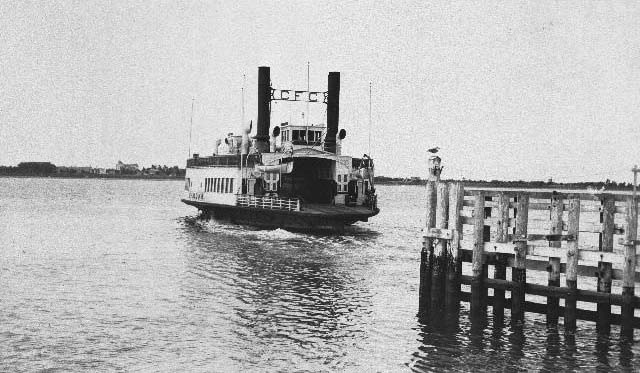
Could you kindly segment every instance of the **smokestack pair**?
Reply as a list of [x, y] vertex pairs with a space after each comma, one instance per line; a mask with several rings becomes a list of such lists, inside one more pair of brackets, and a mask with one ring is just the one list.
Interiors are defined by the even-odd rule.
[[[269, 152], [270, 148], [269, 140], [270, 118], [271, 87], [270, 80], [270, 68], [265, 66], [259, 67], [258, 86], [258, 109], [257, 132], [255, 137], [257, 150], [262, 153]], [[324, 142], [324, 150], [332, 153], [336, 153], [336, 137], [338, 132], [339, 118], [339, 106], [340, 76], [340, 72], [330, 72], [328, 76], [327, 109], [327, 131]]]

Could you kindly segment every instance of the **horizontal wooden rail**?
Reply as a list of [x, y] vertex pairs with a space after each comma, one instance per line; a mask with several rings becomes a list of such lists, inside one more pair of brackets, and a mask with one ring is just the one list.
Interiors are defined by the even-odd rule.
[[621, 201], [623, 202], [632, 195], [632, 191], [611, 191], [601, 192], [597, 191], [573, 190], [543, 189], [539, 189], [535, 188], [531, 189], [525, 188], [482, 188], [465, 186], [464, 195], [467, 196], [471, 196], [477, 193], [482, 193], [488, 197], [496, 197], [503, 193], [512, 196], [516, 195], [518, 193], [526, 193], [533, 199], [548, 199], [554, 196], [561, 196], [563, 199], [570, 195], [574, 195], [582, 200], [594, 201], [598, 201], [606, 197], [611, 197], [616, 201]]
[[[538, 314], [547, 314], [547, 309], [545, 304], [537, 303], [538, 302], [525, 301], [524, 305], [525, 311]], [[598, 316], [596, 311], [577, 309], [577, 317], [583, 320], [597, 322], [598, 320]], [[621, 315], [613, 313], [610, 316], [610, 323], [616, 325], [621, 325]], [[460, 300], [462, 301], [471, 302], [471, 292], [460, 291]], [[510, 297], [503, 300], [505, 308], [512, 308], [512, 303]], [[633, 323], [634, 328], [640, 328], [640, 318], [634, 316]], [[490, 296], [487, 296], [487, 305], [494, 306], [494, 297]], [[565, 312], [565, 307], [559, 306], [559, 310], [560, 318]]]
[[[579, 250], [577, 259], [581, 262], [593, 265], [599, 262], [609, 262], [620, 267], [624, 262], [624, 254], [614, 252], [610, 252], [583, 250]], [[556, 248], [547, 246], [527, 245], [527, 256], [552, 257], [566, 258], [567, 248]], [[494, 253], [513, 254], [515, 245], [516, 244], [510, 243], [484, 242], [484, 250], [486, 254]], [[471, 251], [471, 245], [467, 242], [461, 241], [461, 249]], [[636, 272], [640, 272], [640, 262], [636, 267]], [[636, 258], [640, 259], [640, 255], [636, 255]]]
[[[591, 204], [585, 204], [581, 206], [581, 211], [593, 213], [602, 212], [603, 210], [602, 206], [595, 203], [599, 201], [591, 201]], [[551, 209], [551, 204], [548, 202], [534, 202], [529, 204], [530, 210], [547, 211]], [[625, 207], [620, 205], [614, 207], [614, 213], [619, 214], [623, 214], [627, 211]], [[463, 203], [463, 207], [473, 207], [474, 203], [472, 199], [465, 199]], [[498, 202], [487, 201], [485, 204], [485, 207], [494, 208], [498, 208]], [[508, 204], [509, 208], [514, 208], [517, 204], [512, 202]], [[563, 203], [563, 209], [566, 210], [568, 205]]]
[[[491, 265], [499, 264], [498, 256], [501, 256], [504, 261], [505, 259], [505, 265], [509, 267], [513, 266], [513, 254], [509, 254], [486, 252], [484, 254], [484, 264]], [[545, 272], [549, 270], [549, 263], [548, 259], [538, 258], [532, 258], [528, 257], [526, 260], [526, 268], [529, 270]], [[597, 277], [598, 267], [597, 265], [588, 265], [583, 263], [578, 266], [578, 275], [582, 277]], [[461, 249], [460, 257], [462, 262], [471, 262], [471, 250]], [[613, 280], [623, 280], [623, 271], [619, 269], [613, 269], [611, 275]], [[561, 273], [566, 273], [566, 263], [562, 262], [560, 266]], [[635, 280], [640, 283], [640, 271], [635, 273]]]
[[[577, 292], [577, 301], [596, 303], [606, 303], [619, 306], [623, 304], [623, 298], [621, 294], [602, 293], [595, 291], [578, 289]], [[561, 298], [565, 298], [571, 295], [568, 289], [563, 287], [551, 287], [544, 285], [526, 283], [525, 288], [527, 294], [545, 297], [550, 296]], [[487, 278], [485, 281], [488, 288], [510, 291], [513, 287], [514, 282], [507, 280], [503, 280]], [[472, 276], [465, 275], [461, 275], [461, 283], [470, 285], [472, 280]], [[636, 307], [640, 307], [640, 297], [634, 296], [633, 303]]]
[[[602, 233], [602, 224], [600, 223], [588, 222], [580, 223], [579, 232], [594, 233]], [[529, 229], [543, 229], [548, 228], [549, 224], [548, 220], [534, 219], [529, 219]], [[500, 220], [498, 217], [488, 217], [484, 219], [485, 225], [497, 225]], [[461, 218], [463, 225], [473, 225], [474, 221], [473, 217], [461, 216]], [[614, 234], [624, 234], [624, 226], [620, 224], [614, 224]], [[511, 218], [508, 221], [510, 226], [515, 226], [515, 219]], [[566, 224], [563, 224], [563, 229], [566, 229]]]

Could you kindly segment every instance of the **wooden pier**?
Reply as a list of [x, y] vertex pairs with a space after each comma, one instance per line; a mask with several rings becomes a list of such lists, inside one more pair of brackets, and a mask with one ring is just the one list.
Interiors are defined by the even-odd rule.
[[510, 311], [511, 323], [522, 325], [526, 312], [545, 314], [548, 326], [556, 326], [561, 318], [566, 333], [576, 333], [576, 319], [594, 321], [599, 332], [609, 333], [611, 325], [620, 325], [621, 337], [632, 341], [634, 328], [640, 327], [640, 318], [634, 316], [635, 309], [640, 307], [640, 299], [634, 293], [635, 283], [640, 280], [636, 250], [638, 225], [637, 198], [628, 192], [528, 190], [465, 187], [459, 182], [439, 182], [440, 159], [432, 156], [429, 179], [426, 189], [426, 226], [423, 232], [420, 269], [419, 314], [423, 316], [456, 312], [460, 301], [470, 302], [471, 317], [485, 317], [490, 307], [495, 321], [502, 322], [506, 309]]

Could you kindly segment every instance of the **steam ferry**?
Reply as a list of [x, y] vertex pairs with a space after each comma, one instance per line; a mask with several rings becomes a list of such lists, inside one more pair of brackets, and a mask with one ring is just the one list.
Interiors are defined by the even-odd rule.
[[[369, 218], [378, 214], [377, 197], [374, 185], [374, 161], [366, 154], [358, 158], [341, 154], [342, 142], [346, 136], [346, 131], [339, 128], [339, 110], [340, 72], [329, 72], [327, 92], [276, 90], [271, 87], [270, 67], [261, 66], [258, 72], [258, 114], [256, 136], [249, 138], [253, 124], [245, 126], [240, 135], [229, 134], [226, 138], [217, 140], [211, 155], [203, 156], [195, 154], [187, 161], [184, 202], [199, 209], [203, 217], [230, 221], [238, 224], [296, 230], [327, 231], [342, 231], [344, 227], [359, 222], [366, 222]], [[326, 104], [326, 124], [302, 125], [285, 122], [271, 128], [271, 102], [275, 100], [303, 101]]]

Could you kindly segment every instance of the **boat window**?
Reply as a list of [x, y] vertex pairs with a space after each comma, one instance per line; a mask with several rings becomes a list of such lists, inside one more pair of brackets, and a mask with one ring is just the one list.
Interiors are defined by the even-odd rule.
[[292, 138], [294, 141], [299, 140], [299, 132], [301, 131], [297, 130], [293, 130], [293, 134]]
[[233, 193], [233, 183], [234, 179], [232, 177], [230, 180], [230, 185], [229, 192], [232, 193]]
[[187, 190], [188, 192], [190, 185], [190, 178], [186, 178], [185, 186], [185, 190]]

